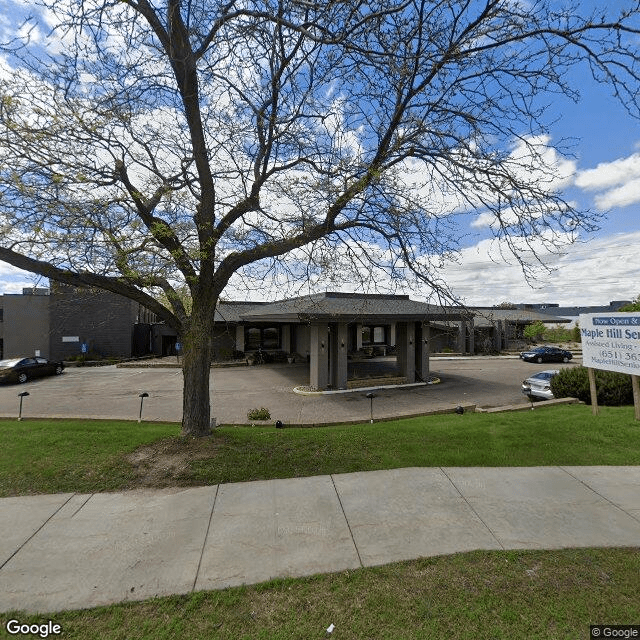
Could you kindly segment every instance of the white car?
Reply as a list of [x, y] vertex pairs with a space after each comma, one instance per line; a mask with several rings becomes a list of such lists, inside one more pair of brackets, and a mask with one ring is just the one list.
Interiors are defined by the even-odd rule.
[[522, 386], [522, 392], [531, 399], [553, 399], [553, 395], [550, 388], [551, 379], [560, 372], [557, 370], [546, 370], [537, 373], [523, 381]]

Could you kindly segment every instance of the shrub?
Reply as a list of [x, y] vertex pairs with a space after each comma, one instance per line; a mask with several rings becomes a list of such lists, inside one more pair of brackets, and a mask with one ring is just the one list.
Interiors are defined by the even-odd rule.
[[581, 342], [581, 337], [580, 328], [578, 323], [576, 323], [576, 324], [571, 331], [572, 336], [572, 340], [575, 342]]
[[539, 320], [535, 322], [526, 326], [523, 332], [524, 337], [530, 340], [537, 340], [541, 338], [546, 330], [546, 326]]
[[573, 338], [573, 331], [557, 324], [555, 327], [546, 328], [543, 337], [546, 341], [555, 343], [571, 341]]
[[249, 420], [270, 420], [270, 412], [267, 408], [261, 407], [263, 408], [255, 408], [251, 410], [246, 414]]
[[[608, 406], [617, 406], [633, 404], [633, 394], [630, 376], [626, 374], [597, 370], [595, 372], [597, 395], [597, 401], [599, 405]], [[583, 367], [572, 367], [561, 370], [559, 374], [553, 377], [550, 384], [552, 392], [555, 398], [574, 397], [586, 403], [591, 403], [591, 396], [587, 368]]]

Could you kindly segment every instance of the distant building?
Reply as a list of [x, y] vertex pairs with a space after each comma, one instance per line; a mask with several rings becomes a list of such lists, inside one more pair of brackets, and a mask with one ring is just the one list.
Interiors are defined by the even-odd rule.
[[[568, 322], [568, 328], [571, 328], [577, 324], [580, 314], [616, 312], [622, 307], [632, 302], [628, 300], [621, 300], [617, 301], [611, 301], [608, 305], [582, 306], [561, 306], [555, 303], [533, 304], [519, 304], [515, 306], [519, 309], [532, 310], [544, 315], [562, 318]], [[555, 322], [554, 318], [547, 320], [543, 320], [543, 322]]]

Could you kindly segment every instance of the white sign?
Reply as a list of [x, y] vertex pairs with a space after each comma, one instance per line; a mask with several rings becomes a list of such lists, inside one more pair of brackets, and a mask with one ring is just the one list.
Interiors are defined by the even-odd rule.
[[64, 343], [73, 342], [78, 342], [80, 341], [79, 336], [63, 336], [62, 338], [62, 342]]
[[595, 369], [599, 369], [635, 375], [640, 375], [640, 312], [628, 312], [606, 313], [595, 314], [581, 314], [579, 320], [584, 366]]

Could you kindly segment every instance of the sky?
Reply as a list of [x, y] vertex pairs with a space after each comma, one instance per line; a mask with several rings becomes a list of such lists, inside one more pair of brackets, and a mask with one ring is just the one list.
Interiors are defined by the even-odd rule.
[[[577, 104], [559, 97], [552, 108], [559, 119], [551, 128], [551, 145], [565, 139], [573, 140], [572, 157], [562, 160], [564, 197], [580, 209], [597, 211], [606, 215], [596, 232], [567, 247], [561, 254], [546, 257], [549, 273], [539, 274], [534, 282], [528, 282], [514, 258], [504, 260], [498, 244], [489, 240], [486, 226], [480, 216], [468, 215], [462, 222], [461, 236], [465, 238], [459, 261], [446, 265], [441, 274], [459, 300], [469, 305], [492, 305], [504, 302], [557, 303], [561, 305], [600, 305], [615, 300], [635, 299], [640, 293], [640, 122], [632, 118], [610, 94], [609, 89], [590, 80], [582, 69], [577, 77], [581, 90], [581, 99]], [[47, 281], [0, 262], [0, 293], [20, 293], [23, 287], [45, 286]], [[0, 0], [0, 28], [5, 34], [14, 23], [11, 15], [13, 4]], [[421, 291], [416, 291], [411, 297], [422, 298]], [[335, 284], [325, 288], [337, 289]]]

